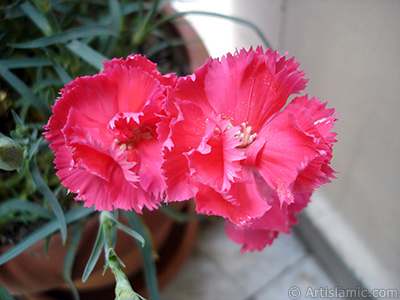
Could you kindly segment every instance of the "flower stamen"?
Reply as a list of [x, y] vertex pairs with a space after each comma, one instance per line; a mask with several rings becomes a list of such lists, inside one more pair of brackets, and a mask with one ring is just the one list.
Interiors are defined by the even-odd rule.
[[237, 147], [238, 148], [245, 148], [250, 144], [253, 142], [257, 135], [257, 133], [255, 133], [251, 134], [252, 127], [247, 125], [246, 123], [242, 123], [241, 126], [242, 126], [242, 130], [237, 132], [235, 135], [235, 137], [240, 138], [242, 143], [242, 144]]

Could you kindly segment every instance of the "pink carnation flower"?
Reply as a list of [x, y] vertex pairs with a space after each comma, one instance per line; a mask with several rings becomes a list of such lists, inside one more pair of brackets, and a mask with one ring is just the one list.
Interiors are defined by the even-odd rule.
[[179, 79], [173, 97], [165, 102], [166, 115], [159, 127], [159, 133], [165, 140], [163, 170], [167, 186], [167, 201], [181, 201], [194, 196], [198, 213], [221, 216], [227, 219], [226, 233], [233, 240], [243, 245], [242, 251], [260, 250], [272, 242], [279, 232], [289, 233], [290, 226], [296, 222], [294, 215], [305, 207], [313, 191], [334, 177], [334, 172], [329, 166], [335, 133], [329, 132], [335, 120], [333, 109], [328, 109], [316, 99], [307, 96], [297, 97], [285, 107], [290, 95], [298, 93], [307, 86], [303, 71], [298, 71], [299, 63], [271, 51], [264, 52], [259, 46], [256, 50], [242, 51], [219, 59], [210, 59], [192, 75]]
[[116, 59], [104, 63], [104, 71], [97, 75], [78, 78], [65, 87], [53, 107], [53, 115], [44, 129], [48, 130], [44, 134], [55, 154], [55, 165], [58, 170], [57, 174], [64, 184], [72, 193], [77, 193], [76, 200], [86, 201], [84, 205], [89, 207], [94, 205], [96, 210], [110, 210], [119, 208], [141, 212], [143, 207], [153, 209], [161, 202], [166, 186], [160, 171], [162, 159], [161, 151], [162, 145], [158, 138], [156, 126], [160, 119], [158, 115], [164, 103], [168, 88], [176, 84], [176, 76], [171, 74], [163, 76], [156, 70], [156, 65], [140, 55], [131, 55], [126, 60]]

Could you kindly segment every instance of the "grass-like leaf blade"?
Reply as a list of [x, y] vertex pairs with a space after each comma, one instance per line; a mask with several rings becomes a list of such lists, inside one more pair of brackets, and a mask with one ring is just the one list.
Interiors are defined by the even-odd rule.
[[[59, 229], [58, 220], [54, 220], [49, 222], [36, 230], [29, 235], [20, 242], [6, 252], [0, 255], [0, 265], [1, 265], [12, 259], [20, 254], [28, 248], [40, 240], [55, 232]], [[79, 207], [70, 211], [65, 214], [66, 222], [68, 224], [76, 221], [94, 212], [93, 208]]]
[[61, 231], [62, 239], [63, 243], [65, 243], [67, 238], [67, 227], [64, 213], [59, 203], [59, 202], [54, 194], [47, 185], [42, 178], [37, 167], [35, 156], [29, 161], [29, 170], [31, 174], [33, 180], [36, 185], [42, 194], [45, 196], [53, 210], [59, 223], [59, 226]]
[[64, 279], [67, 283], [70, 289], [72, 296], [74, 300], [80, 300], [79, 294], [76, 288], [73, 283], [71, 275], [72, 275], [72, 270], [74, 263], [74, 261], [79, 244], [81, 240], [82, 235], [86, 221], [85, 219], [81, 219], [76, 225], [69, 241], [64, 261], [62, 272]]
[[133, 228], [145, 239], [145, 243], [143, 247], [139, 247], [142, 256], [144, 267], [145, 275], [145, 279], [147, 287], [151, 300], [162, 300], [159, 292], [157, 276], [157, 272], [153, 256], [153, 252], [152, 245], [148, 232], [145, 228], [143, 223], [139, 216], [135, 212], [129, 211], [124, 211], [126, 217], [131, 227]]
[[112, 28], [116, 30], [116, 31], [120, 31], [122, 24], [122, 15], [120, 3], [119, 2], [121, 1], [115, 0], [109, 0], [110, 13], [111, 19], [111, 24]]
[[28, 101], [42, 113], [43, 115], [48, 116], [51, 114], [51, 110], [49, 106], [42, 102], [32, 91], [26, 84], [4, 66], [0, 63], [0, 75], [18, 92]]
[[91, 25], [87, 25], [75, 28], [69, 29], [65, 31], [51, 35], [51, 36], [40, 38], [36, 40], [24, 43], [12, 44], [10, 46], [15, 48], [19, 48], [28, 49], [46, 47], [54, 44], [61, 43], [65, 43], [72, 40], [86, 37], [90, 37], [102, 35], [107, 35], [118, 36], [117, 32], [109, 27], [96, 24]]
[[51, 35], [52, 33], [52, 28], [45, 15], [38, 11], [36, 7], [29, 2], [28, 1], [24, 3], [21, 6], [22, 9], [32, 22], [47, 36]]
[[83, 43], [76, 40], [74, 40], [67, 44], [66, 43], [66, 47], [71, 51], [80, 57], [89, 64], [101, 71], [102, 67], [103, 69], [103, 61], [109, 61], [109, 58], [106, 57], [100, 53], [89, 46]]
[[141, 234], [129, 227], [125, 225], [120, 222], [116, 222], [116, 226], [117, 228], [122, 230], [131, 236], [135, 239], [140, 243], [142, 247], [145, 245], [145, 240]]
[[18, 199], [13, 199], [3, 202], [0, 206], [0, 218], [1, 218], [6, 215], [11, 211], [27, 211], [32, 213], [43, 218], [49, 219], [50, 220], [54, 218], [54, 214], [50, 211], [46, 209], [41, 205], [37, 203], [29, 201], [26, 201]]
[[22, 58], [16, 59], [0, 60], [0, 64], [9, 69], [23, 68], [38, 67], [51, 66], [52, 64], [50, 59], [44, 57], [42, 58]]
[[90, 257], [85, 268], [82, 278], [82, 281], [85, 282], [88, 278], [92, 272], [98, 260], [103, 249], [103, 247], [105, 243], [103, 232], [104, 228], [103, 224], [100, 224], [98, 233], [94, 247]]
[[51, 60], [53, 65], [59, 77], [63, 83], [65, 85], [66, 85], [72, 81], [72, 79], [70, 75], [61, 67], [61, 65], [52, 59]]

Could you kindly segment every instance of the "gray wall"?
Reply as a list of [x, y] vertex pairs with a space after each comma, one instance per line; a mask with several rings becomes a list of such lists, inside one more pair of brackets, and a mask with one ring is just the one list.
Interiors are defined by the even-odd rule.
[[[340, 172], [337, 179], [323, 189], [324, 196], [313, 201], [328, 201], [335, 215], [339, 215], [345, 225], [344, 230], [352, 232], [358, 241], [347, 240], [348, 246], [360, 249], [361, 257], [364, 249], [386, 274], [390, 281], [387, 287], [399, 288], [400, 284], [400, 127], [400, 0], [222, 0], [217, 1], [199, 0], [179, 4], [178, 9], [198, 9], [230, 14], [251, 20], [259, 26], [275, 48], [282, 54], [289, 50], [289, 56], [295, 56], [310, 79], [306, 92], [328, 102], [330, 107], [335, 107], [339, 113], [336, 129], [339, 141], [334, 147], [333, 168]], [[218, 56], [235, 49], [260, 44], [260, 40], [250, 29], [205, 17], [190, 17], [189, 19], [200, 32], [212, 56]], [[383, 282], [378, 273], [364, 261], [362, 266], [354, 266], [364, 272], [371, 282]], [[334, 223], [327, 230], [338, 231]], [[333, 232], [339, 240], [342, 233]], [[383, 288], [383, 286], [372, 286], [372, 288]]]

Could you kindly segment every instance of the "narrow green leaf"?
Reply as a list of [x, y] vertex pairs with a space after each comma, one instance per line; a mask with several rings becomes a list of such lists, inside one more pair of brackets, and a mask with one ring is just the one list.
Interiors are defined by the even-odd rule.
[[35, 4], [39, 11], [43, 13], [47, 13], [51, 8], [52, 2], [51, 0], [32, 0]]
[[[61, 78], [52, 77], [48, 77], [50, 78], [46, 78], [35, 83], [32, 87], [32, 91], [34, 92], [38, 92], [42, 90], [47, 89], [45, 93], [48, 93], [53, 90], [52, 89], [48, 89], [46, 88], [51, 87], [57, 87], [62, 86], [63, 84], [62, 80], [59, 79]], [[55, 96], [50, 99], [54, 100]], [[58, 90], [60, 88], [57, 88], [57, 89]]]
[[103, 229], [103, 224], [100, 224], [98, 233], [94, 247], [90, 257], [88, 261], [83, 274], [82, 281], [85, 282], [88, 278], [92, 272], [99, 258], [104, 246], [105, 242], [103, 234], [104, 227]]
[[12, 199], [2, 203], [0, 206], [0, 218], [8, 214], [9, 212], [14, 211], [25, 211], [30, 212], [39, 216], [43, 218], [49, 219], [49, 220], [54, 218], [54, 214], [50, 211], [46, 209], [41, 205], [37, 203], [29, 201], [26, 201], [18, 199]]
[[0, 283], [0, 299], [5, 300], [15, 300], [6, 290]]
[[51, 110], [49, 106], [44, 104], [31, 90], [27, 85], [11, 72], [5, 67], [1, 64], [0, 65], [0, 75], [18, 92], [44, 115], [47, 116], [51, 114]]
[[[40, 240], [57, 231], [59, 228], [58, 220], [54, 220], [49, 222], [44, 225], [33, 232], [20, 242], [6, 252], [0, 255], [0, 265], [1, 265], [7, 262], [20, 254], [28, 248]], [[78, 220], [94, 212], [93, 208], [79, 207], [66, 213], [65, 217], [66, 219], [66, 223], [69, 224]]]
[[24, 43], [14, 44], [9, 45], [15, 48], [19, 48], [28, 49], [37, 48], [49, 46], [58, 43], [64, 43], [76, 39], [87, 37], [97, 36], [102, 35], [109, 35], [118, 36], [118, 33], [114, 30], [106, 26], [97, 25], [88, 25], [70, 29], [63, 32], [54, 34], [50, 36], [41, 38], [36, 40]]
[[66, 47], [80, 57], [89, 64], [101, 71], [102, 67], [103, 69], [103, 62], [105, 61], [109, 61], [109, 58], [106, 57], [89, 46], [83, 43], [76, 40], [74, 40], [67, 44], [66, 43]]
[[153, 256], [153, 252], [152, 245], [148, 231], [143, 222], [140, 218], [135, 212], [129, 211], [124, 211], [126, 217], [130, 226], [136, 230], [145, 240], [145, 243], [143, 247], [139, 247], [142, 256], [144, 267], [145, 275], [145, 279], [148, 291], [151, 299], [154, 300], [162, 300], [159, 292], [157, 276], [157, 272]]
[[20, 59], [16, 59], [0, 60], [0, 64], [9, 69], [23, 68], [38, 67], [51, 66], [52, 64], [49, 58], [21, 58]]
[[26, 126], [25, 125], [23, 121], [19, 115], [14, 111], [16, 110], [13, 110], [11, 111], [14, 119], [17, 125], [18, 126], [22, 128]]
[[64, 85], [66, 85], [72, 81], [72, 79], [68, 73], [61, 67], [61, 65], [52, 59], [51, 60], [53, 65], [56, 71]]
[[47, 19], [45, 15], [38, 11], [36, 7], [32, 5], [29, 1], [27, 1], [20, 6], [25, 13], [38, 28], [47, 36], [51, 35], [52, 33], [52, 28]]
[[28, 152], [27, 156], [27, 160], [31, 160], [33, 156], [36, 152], [36, 151], [38, 148], [42, 140], [42, 138], [40, 138], [36, 140], [31, 147]]
[[119, 1], [115, 0], [109, 0], [110, 13], [111, 19], [111, 25], [113, 29], [119, 32], [121, 30], [122, 22], [122, 18], [121, 7]]
[[33, 157], [29, 163], [29, 170], [31, 174], [33, 180], [36, 185], [43, 195], [45, 196], [53, 210], [59, 223], [59, 226], [61, 231], [62, 239], [63, 243], [65, 243], [67, 238], [67, 227], [64, 213], [57, 199], [53, 193], [47, 185], [43, 180], [38, 170], [35, 157]]
[[72, 271], [76, 254], [82, 235], [86, 223], [86, 219], [81, 219], [75, 226], [74, 230], [71, 236], [68, 246], [65, 257], [62, 271], [64, 279], [67, 283], [70, 289], [72, 296], [74, 300], [80, 300], [79, 294], [76, 288], [73, 283], [72, 278]]
[[104, 213], [103, 211], [103, 218], [104, 222], [108, 219], [110, 219], [117, 227], [125, 232], [130, 235], [144, 246], [145, 242], [145, 240], [141, 234], [129, 227], [123, 224], [117, 220], [115, 215], [113, 215], [109, 212], [105, 211]]
[[127, 226], [119, 222], [116, 223], [117, 228], [122, 230], [131, 236], [135, 239], [140, 243], [142, 247], [145, 245], [145, 240], [142, 235], [138, 233], [138, 232]]
[[[121, 5], [121, 12], [123, 16], [124, 16], [128, 15], [132, 13], [137, 13], [141, 11], [139, 10], [148, 10], [152, 9], [152, 4], [147, 2], [143, 3], [139, 3], [139, 1], [137, 1], [136, 2], [132, 2], [126, 3]], [[142, 1], [140, 1], [140, 2], [144, 2]]]

